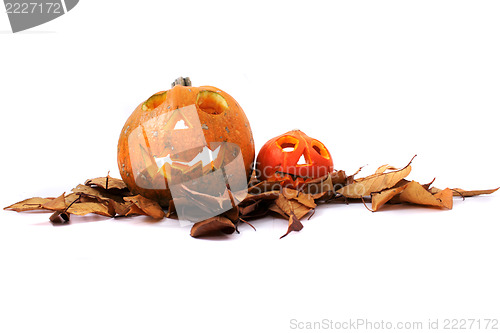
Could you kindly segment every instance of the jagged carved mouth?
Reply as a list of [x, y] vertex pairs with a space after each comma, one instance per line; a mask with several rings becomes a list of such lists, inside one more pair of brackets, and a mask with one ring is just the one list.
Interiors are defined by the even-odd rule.
[[218, 147], [212, 151], [206, 146], [204, 146], [199, 153], [194, 156], [191, 160], [186, 161], [179, 158], [178, 154], [174, 154], [170, 153], [162, 157], [158, 157], [154, 156], [154, 159], [158, 168], [161, 169], [166, 163], [172, 166], [177, 164], [186, 167], [192, 167], [199, 164], [203, 167], [209, 166], [214, 167], [214, 162], [219, 155], [220, 150], [222, 146], [218, 146]]
[[205, 146], [194, 148], [180, 152], [170, 152], [163, 156], [153, 156], [154, 165], [157, 173], [161, 173], [170, 185], [202, 177], [212, 172], [222, 171], [230, 177], [235, 174], [245, 174], [245, 169], [243, 164], [239, 163], [234, 163], [236, 159], [241, 159], [241, 151], [238, 145], [225, 142], [211, 142], [210, 146]]
[[211, 142], [206, 145], [177, 152], [174, 148], [168, 150], [158, 156], [153, 154], [147, 154], [148, 165], [135, 180], [140, 187], [154, 189], [168, 189], [170, 193], [180, 220], [199, 221], [215, 216], [234, 207], [247, 196], [247, 176], [241, 150], [237, 144], [225, 142]]
[[177, 154], [171, 152], [162, 157], [154, 156], [154, 161], [158, 170], [167, 181], [179, 218], [192, 221], [200, 221], [209, 217], [215, 216], [236, 206], [247, 194], [247, 184], [246, 173], [240, 149], [236, 144], [224, 142], [213, 143], [209, 145], [185, 151]]

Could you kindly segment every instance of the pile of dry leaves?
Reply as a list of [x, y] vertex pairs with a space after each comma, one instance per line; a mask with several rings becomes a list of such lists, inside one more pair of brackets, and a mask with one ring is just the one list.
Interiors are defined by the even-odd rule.
[[[194, 224], [191, 229], [191, 236], [198, 237], [219, 233], [231, 234], [236, 231], [239, 223], [251, 224], [247, 221], [271, 214], [283, 217], [289, 221], [288, 229], [282, 238], [292, 231], [300, 231], [303, 227], [301, 219], [312, 216], [318, 204], [336, 201], [362, 201], [370, 211], [378, 211], [384, 204], [394, 204], [407, 203], [444, 209], [452, 209], [454, 196], [466, 197], [492, 193], [499, 189], [470, 191], [446, 188], [442, 190], [431, 186], [432, 182], [427, 184], [423, 184], [405, 179], [411, 173], [411, 161], [406, 167], [399, 169], [386, 165], [379, 167], [374, 174], [363, 178], [354, 178], [359, 171], [348, 177], [344, 171], [335, 171], [324, 177], [309, 181], [296, 189], [281, 186], [279, 182], [258, 182], [254, 177], [250, 181], [246, 198], [236, 206], [222, 214]], [[68, 224], [71, 215], [85, 215], [91, 213], [111, 217], [118, 217], [136, 215], [146, 215], [159, 220], [165, 217], [176, 218], [175, 209], [172, 200], [166, 212], [157, 203], [139, 195], [132, 195], [122, 180], [113, 178], [109, 176], [91, 179], [73, 188], [69, 194], [64, 193], [58, 197], [41, 198], [37, 197], [27, 199], [4, 208], [19, 212], [31, 210], [47, 210], [53, 212], [49, 220], [54, 224]], [[203, 204], [203, 200], [196, 201], [196, 194], [191, 194], [196, 204]], [[371, 209], [365, 204], [371, 201]]]

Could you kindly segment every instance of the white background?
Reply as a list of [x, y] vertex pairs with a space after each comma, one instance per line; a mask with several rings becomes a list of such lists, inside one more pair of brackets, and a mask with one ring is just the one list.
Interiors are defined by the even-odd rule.
[[[106, 1], [82, 0], [72, 11], [58, 19], [25, 32], [11, 34], [6, 13], [0, 13], [0, 96], [2, 157], [0, 203], [2, 207], [32, 196], [56, 196], [91, 177], [110, 175], [117, 177], [116, 146], [121, 127], [136, 106], [155, 92], [167, 89], [177, 76], [190, 76], [194, 85], [214, 85], [231, 94], [244, 108], [253, 130], [257, 150], [270, 138], [296, 127], [323, 142], [334, 156], [335, 167], [351, 173], [365, 164], [364, 175], [387, 163], [402, 167], [417, 153], [410, 178], [425, 183], [436, 177], [435, 186], [476, 189], [500, 187], [498, 147], [498, 112], [500, 108], [500, 3], [496, 1]], [[359, 204], [332, 204], [319, 207], [302, 231], [279, 240], [288, 225], [284, 219], [268, 218], [253, 222], [258, 232], [241, 225], [241, 234], [209, 240], [194, 239], [174, 220], [152, 221], [144, 216], [118, 220], [96, 217], [75, 218], [69, 227], [51, 227], [46, 213], [0, 212], [0, 332], [291, 332], [290, 319], [303, 322], [327, 319], [337, 321], [362, 318], [374, 321], [423, 321], [425, 329], [428, 319], [467, 318], [500, 318], [499, 217], [500, 194], [456, 200], [453, 211], [399, 205], [373, 214]]]

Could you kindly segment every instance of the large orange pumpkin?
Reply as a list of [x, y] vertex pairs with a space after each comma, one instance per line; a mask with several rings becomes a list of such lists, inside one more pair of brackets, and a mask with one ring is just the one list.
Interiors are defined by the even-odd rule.
[[303, 182], [307, 180], [324, 176], [333, 171], [333, 161], [330, 153], [323, 143], [315, 139], [308, 136], [300, 130], [293, 130], [276, 137], [265, 143], [258, 155], [256, 165], [256, 173], [259, 180], [282, 181], [297, 184], [296, 180]]
[[[255, 155], [254, 142], [248, 119], [239, 104], [230, 95], [219, 89], [211, 86], [191, 87], [189, 78], [181, 78], [174, 82], [172, 89], [155, 94], [138, 106], [125, 123], [118, 142], [118, 163], [121, 176], [132, 193], [139, 194], [156, 201], [167, 208], [172, 198], [170, 187], [174, 182], [189, 181], [203, 183], [203, 175], [225, 166], [224, 177], [243, 177], [245, 181], [245, 188], [252, 169]], [[205, 194], [220, 195], [229, 184], [205, 184]], [[242, 161], [239, 168], [227, 161], [238, 157]]]

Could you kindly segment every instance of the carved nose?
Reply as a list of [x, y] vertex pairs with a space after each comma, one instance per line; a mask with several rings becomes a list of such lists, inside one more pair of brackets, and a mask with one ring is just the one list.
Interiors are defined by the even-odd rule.
[[307, 164], [304, 154], [302, 154], [297, 162], [297, 165], [303, 165]]
[[177, 121], [177, 122], [174, 127], [174, 130], [189, 129], [189, 128], [186, 124], [182, 118], [181, 120]]

